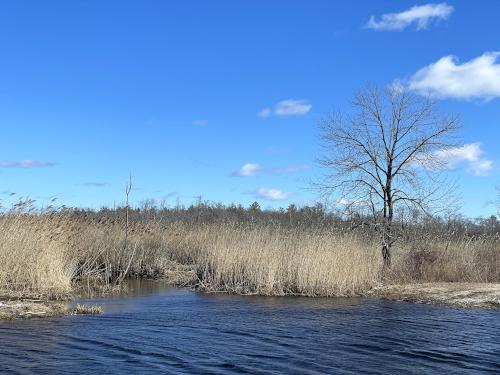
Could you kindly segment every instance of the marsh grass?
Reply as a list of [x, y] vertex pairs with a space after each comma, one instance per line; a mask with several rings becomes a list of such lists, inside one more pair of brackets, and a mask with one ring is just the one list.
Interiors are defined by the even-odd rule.
[[472, 237], [461, 236], [452, 240], [446, 240], [438, 238], [422, 238], [416, 239], [401, 245], [395, 255], [394, 266], [387, 276], [389, 282], [397, 283], [432, 282], [458, 282], [481, 283], [494, 283], [500, 281], [500, 239], [499, 235], [489, 236], [484, 236]]
[[53, 217], [41, 218], [36, 216], [11, 214], [0, 217], [0, 289], [5, 295], [14, 292], [21, 294], [30, 294], [35, 293], [39, 296], [54, 298], [63, 297], [71, 291], [71, 277], [73, 271], [71, 261], [68, 257], [64, 234], [66, 221]]
[[378, 259], [378, 252], [375, 244], [361, 244], [355, 236], [337, 234], [324, 231], [293, 231], [286, 229], [275, 229], [267, 227], [247, 228], [225, 228], [207, 228], [205, 245], [199, 255], [196, 266], [202, 289], [209, 291], [217, 291], [222, 290], [246, 294], [279, 295], [291, 294], [313, 296], [353, 295], [362, 293], [377, 282], [380, 270]]
[[73, 308], [72, 313], [75, 315], [97, 315], [101, 314], [103, 310], [102, 306], [96, 305], [86, 305], [78, 304]]
[[8, 213], [0, 216], [0, 294], [61, 298], [69, 295], [77, 286], [111, 290], [126, 278], [159, 278], [169, 280], [173, 285], [194, 286], [203, 291], [271, 295], [341, 296], [362, 295], [382, 283], [433, 282], [437, 281], [500, 282], [500, 242], [498, 236], [460, 237], [451, 239], [429, 238], [416, 238], [398, 243], [394, 251], [394, 261], [390, 271], [382, 273], [380, 251], [377, 241], [355, 231], [322, 228], [282, 227], [278, 225], [227, 223], [197, 224], [151, 220], [131, 223], [126, 243], [122, 221], [55, 212], [42, 214], [26, 213]]

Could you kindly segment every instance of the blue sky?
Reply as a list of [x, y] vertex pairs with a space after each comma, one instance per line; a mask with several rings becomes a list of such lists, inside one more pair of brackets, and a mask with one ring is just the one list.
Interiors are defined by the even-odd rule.
[[491, 215], [496, 185], [500, 184], [500, 66], [499, 23], [500, 3], [460, 1], [439, 2], [393, 1], [225, 1], [4, 1], [0, 6], [0, 194], [7, 205], [10, 191], [45, 202], [57, 195], [61, 204], [94, 207], [122, 202], [125, 182], [130, 171], [134, 181], [133, 200], [166, 199], [169, 204], [192, 202], [199, 195], [210, 201], [248, 204], [257, 199], [264, 207], [279, 207], [294, 203], [313, 202], [317, 197], [308, 188], [308, 181], [319, 173], [314, 161], [319, 154], [317, 120], [328, 111], [346, 108], [354, 90], [368, 82], [383, 86], [400, 79], [419, 91], [439, 96], [442, 109], [460, 113], [464, 124], [460, 134], [466, 147], [454, 154], [452, 174], [459, 180], [464, 215]]

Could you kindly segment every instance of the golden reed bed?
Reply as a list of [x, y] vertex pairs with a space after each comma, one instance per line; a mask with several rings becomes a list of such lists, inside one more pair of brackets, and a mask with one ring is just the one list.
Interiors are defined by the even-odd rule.
[[378, 239], [366, 240], [354, 232], [320, 229], [283, 228], [261, 225], [227, 224], [191, 225], [177, 223], [163, 224], [152, 220], [145, 223], [131, 223], [126, 242], [123, 224], [109, 220], [77, 218], [57, 213], [40, 214], [5, 214], [0, 217], [0, 296], [35, 296], [43, 298], [66, 298], [80, 285], [93, 285], [104, 289], [113, 287], [128, 277], [166, 278], [177, 284], [196, 287], [206, 291], [222, 291], [245, 294], [279, 295], [338, 296], [364, 295], [383, 285], [422, 282], [500, 282], [500, 242], [497, 237], [471, 238], [460, 238], [450, 241], [413, 239], [398, 243], [394, 251], [393, 263], [390, 270], [383, 271]]

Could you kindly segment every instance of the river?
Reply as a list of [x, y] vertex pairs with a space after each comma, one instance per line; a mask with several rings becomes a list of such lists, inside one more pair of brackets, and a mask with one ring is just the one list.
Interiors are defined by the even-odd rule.
[[143, 282], [126, 295], [102, 299], [82, 299], [79, 303], [100, 303], [105, 311], [99, 316], [71, 316], [0, 323], [0, 369], [1, 373], [72, 374], [84, 373], [103, 374], [210, 374], [467, 374], [500, 373], [500, 310], [450, 308], [374, 299], [349, 298], [263, 297], [197, 293], [186, 289], [169, 288], [159, 283]]

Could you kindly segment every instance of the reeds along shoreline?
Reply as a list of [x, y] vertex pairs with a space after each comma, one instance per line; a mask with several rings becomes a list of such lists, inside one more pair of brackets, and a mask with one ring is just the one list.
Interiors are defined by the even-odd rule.
[[382, 273], [380, 252], [377, 240], [360, 232], [332, 227], [284, 227], [273, 225], [231, 222], [203, 224], [155, 220], [132, 221], [126, 243], [123, 222], [108, 217], [81, 216], [55, 212], [42, 214], [8, 213], [0, 216], [0, 295], [36, 295], [48, 298], [65, 298], [81, 283], [109, 289], [127, 277], [168, 278], [175, 284], [195, 285], [205, 291], [223, 291], [246, 294], [278, 295], [341, 296], [362, 295], [381, 283], [401, 283], [447, 281], [452, 282], [500, 282], [500, 241], [498, 235], [473, 237], [465, 235], [442, 239], [436, 236], [427, 238], [420, 236], [399, 241], [394, 249], [393, 264], [390, 270]]

